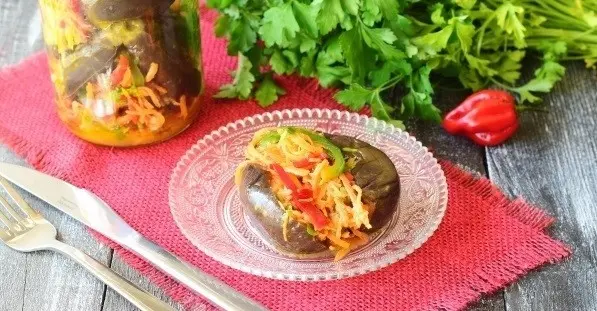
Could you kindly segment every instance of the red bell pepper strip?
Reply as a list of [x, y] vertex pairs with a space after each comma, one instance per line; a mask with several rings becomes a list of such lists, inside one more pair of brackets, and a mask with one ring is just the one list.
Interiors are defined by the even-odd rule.
[[354, 177], [351, 172], [346, 172], [344, 173], [348, 181], [349, 180], [351, 182], [355, 181], [354, 180]]
[[298, 187], [292, 179], [293, 175], [289, 174], [279, 165], [274, 163], [271, 167], [276, 173], [284, 184], [292, 191], [292, 205], [307, 215], [311, 220], [315, 230], [319, 230], [326, 226], [329, 221], [318, 207], [314, 203], [303, 200], [313, 199], [313, 191], [305, 185]]
[[118, 85], [123, 79], [127, 69], [129, 68], [129, 61], [127, 57], [123, 55], [120, 55], [117, 66], [114, 70], [111, 75], [111, 81], [112, 85]]
[[303, 185], [302, 187], [298, 189], [296, 193], [296, 197], [299, 199], [308, 199], [313, 198], [313, 192], [307, 185]]
[[312, 223], [315, 230], [319, 230], [325, 227], [329, 222], [329, 220], [316, 205], [311, 202], [304, 202], [299, 200], [295, 198], [292, 202], [294, 206], [307, 215], [310, 219]]
[[518, 123], [514, 98], [507, 92], [499, 90], [484, 90], [473, 94], [466, 99], [457, 107], [445, 116], [442, 125], [447, 132], [466, 136], [478, 144], [485, 146], [492, 146], [500, 144], [512, 136], [518, 127]]
[[299, 185], [297, 185], [298, 180], [293, 180], [290, 174], [289, 174], [278, 164], [273, 163], [275, 164], [271, 164], [271, 167], [276, 173], [280, 178], [283, 184], [294, 193], [298, 190]]
[[309, 160], [311, 158], [305, 158], [297, 161], [293, 161], [293, 165], [297, 168], [311, 169], [314, 165], [314, 163]]

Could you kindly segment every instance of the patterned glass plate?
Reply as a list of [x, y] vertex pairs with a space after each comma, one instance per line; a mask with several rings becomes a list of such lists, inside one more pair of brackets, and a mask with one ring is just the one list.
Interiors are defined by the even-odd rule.
[[[337, 279], [363, 274], [389, 265], [405, 257], [421, 246], [435, 231], [443, 218], [447, 204], [447, 184], [442, 169], [430, 152], [410, 135], [382, 121], [357, 114], [332, 110], [303, 109], [278, 111], [247, 118], [224, 126], [204, 137], [183, 156], [173, 172], [169, 186], [169, 203], [174, 219], [184, 235], [201, 251], [221, 263], [248, 273], [275, 279], [312, 281]], [[334, 262], [333, 257], [298, 258], [278, 253], [259, 236], [248, 221], [244, 207], [240, 202], [233, 176], [236, 167], [244, 158], [244, 149], [256, 131], [265, 127], [276, 127], [289, 125], [313, 128], [327, 133], [348, 135], [365, 141], [385, 152], [395, 164], [401, 180], [401, 193], [399, 209], [387, 226], [376, 233], [368, 244], [350, 253], [340, 261]]]

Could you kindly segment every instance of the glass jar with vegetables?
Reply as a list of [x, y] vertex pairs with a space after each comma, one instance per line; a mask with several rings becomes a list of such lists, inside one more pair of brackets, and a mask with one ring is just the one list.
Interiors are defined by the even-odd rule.
[[43, 29], [51, 75], [56, 93], [56, 103], [59, 117], [73, 133], [83, 139], [96, 144], [121, 147], [143, 145], [166, 140], [181, 132], [191, 124], [199, 113], [200, 95], [203, 87], [200, 36], [197, 0], [39, 0], [43, 23]]

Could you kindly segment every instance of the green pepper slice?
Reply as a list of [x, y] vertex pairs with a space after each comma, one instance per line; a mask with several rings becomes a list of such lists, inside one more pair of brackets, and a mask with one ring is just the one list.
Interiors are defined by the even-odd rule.
[[[324, 136], [310, 130], [293, 127], [283, 127], [281, 128], [291, 132], [295, 131], [309, 136], [314, 142], [318, 143], [322, 146], [333, 161], [332, 165], [322, 170], [321, 175], [323, 181], [327, 181], [336, 178], [344, 172], [345, 166], [345, 160], [341, 149]], [[280, 134], [274, 130], [263, 137], [259, 142], [260, 146], [270, 143], [274, 143], [280, 140]]]

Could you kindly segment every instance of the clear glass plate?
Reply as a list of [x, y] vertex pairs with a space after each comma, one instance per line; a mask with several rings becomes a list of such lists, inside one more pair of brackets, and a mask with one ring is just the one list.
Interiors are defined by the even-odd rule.
[[[333, 110], [307, 109], [294, 109], [261, 114], [231, 123], [214, 131], [200, 140], [181, 158], [172, 174], [169, 186], [169, 202], [172, 214], [182, 233], [200, 250], [217, 261], [244, 272], [275, 279], [309, 281], [338, 279], [367, 273], [389, 265], [405, 257], [421, 246], [435, 231], [443, 218], [447, 205], [448, 194], [445, 176], [438, 162], [424, 146], [405, 132], [382, 121], [357, 114]], [[259, 236], [248, 221], [233, 178], [236, 166], [244, 159], [245, 148], [255, 132], [263, 127], [275, 127], [289, 125], [313, 128], [327, 133], [348, 135], [367, 142], [385, 152], [394, 163], [400, 176], [401, 190], [399, 209], [387, 226], [376, 233], [368, 244], [350, 253], [340, 261], [334, 262], [332, 256], [309, 258], [299, 258], [279, 253]]]

